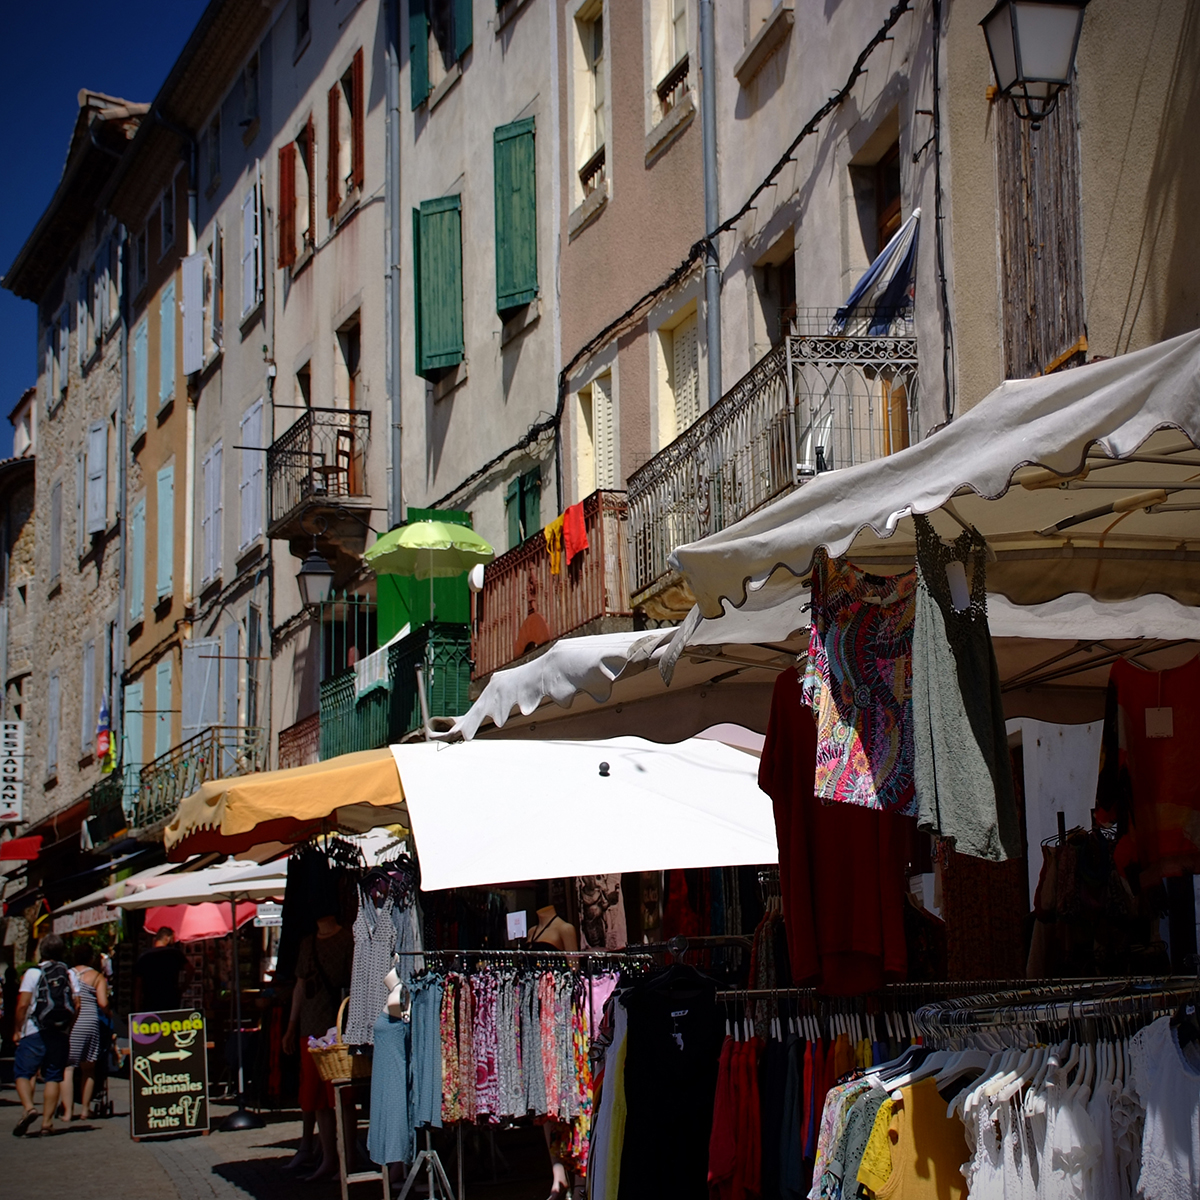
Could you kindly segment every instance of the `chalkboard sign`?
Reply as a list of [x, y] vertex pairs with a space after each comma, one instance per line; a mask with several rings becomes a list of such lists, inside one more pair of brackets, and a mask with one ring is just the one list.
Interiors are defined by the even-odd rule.
[[193, 1009], [130, 1014], [131, 1137], [138, 1138], [209, 1130], [206, 1034], [203, 1014]]

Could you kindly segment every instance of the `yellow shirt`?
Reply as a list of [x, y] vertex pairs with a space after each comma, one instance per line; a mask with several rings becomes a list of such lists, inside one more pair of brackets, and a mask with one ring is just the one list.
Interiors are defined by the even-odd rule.
[[947, 1115], [947, 1105], [938, 1092], [934, 1078], [927, 1078], [901, 1090], [901, 1101], [893, 1102], [891, 1119], [887, 1127], [887, 1139], [890, 1144], [891, 1171], [886, 1179], [863, 1179], [863, 1168], [868, 1163], [865, 1155], [858, 1179], [872, 1189], [879, 1200], [964, 1200], [968, 1191], [960, 1168], [969, 1156], [961, 1120]]

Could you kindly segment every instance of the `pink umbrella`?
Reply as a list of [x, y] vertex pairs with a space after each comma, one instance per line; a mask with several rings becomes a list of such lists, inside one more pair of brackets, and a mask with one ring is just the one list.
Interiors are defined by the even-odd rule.
[[[163, 928], [173, 929], [178, 941], [183, 943], [228, 936], [230, 932], [230, 906], [223, 903], [200, 903], [152, 907], [147, 908], [144, 927], [147, 932], [154, 933]], [[257, 913], [257, 904], [251, 900], [237, 903], [237, 923], [239, 928], [252, 919]]]

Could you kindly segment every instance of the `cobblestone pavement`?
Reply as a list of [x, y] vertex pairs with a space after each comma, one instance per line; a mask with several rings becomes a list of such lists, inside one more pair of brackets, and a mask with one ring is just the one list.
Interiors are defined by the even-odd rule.
[[[267, 1116], [268, 1126], [263, 1130], [155, 1139], [134, 1144], [128, 1133], [128, 1081], [110, 1078], [109, 1087], [116, 1111], [112, 1118], [56, 1126], [61, 1131], [50, 1139], [11, 1138], [11, 1130], [22, 1113], [13, 1087], [0, 1089], [0, 1194], [18, 1200], [61, 1200], [69, 1191], [96, 1200], [321, 1200], [340, 1200], [338, 1183], [301, 1184], [279, 1169], [297, 1147], [300, 1135], [299, 1115]], [[213, 1104], [211, 1111], [214, 1127], [230, 1108]], [[363, 1199], [381, 1191], [362, 1184], [352, 1194]]]

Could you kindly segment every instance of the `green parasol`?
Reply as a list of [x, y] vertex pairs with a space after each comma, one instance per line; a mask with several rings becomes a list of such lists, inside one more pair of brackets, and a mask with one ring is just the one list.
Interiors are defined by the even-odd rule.
[[481, 536], [469, 527], [433, 520], [421, 520], [392, 530], [380, 537], [363, 557], [376, 573], [413, 576], [418, 580], [453, 577], [467, 572], [477, 565], [489, 563], [495, 556], [495, 550]]

